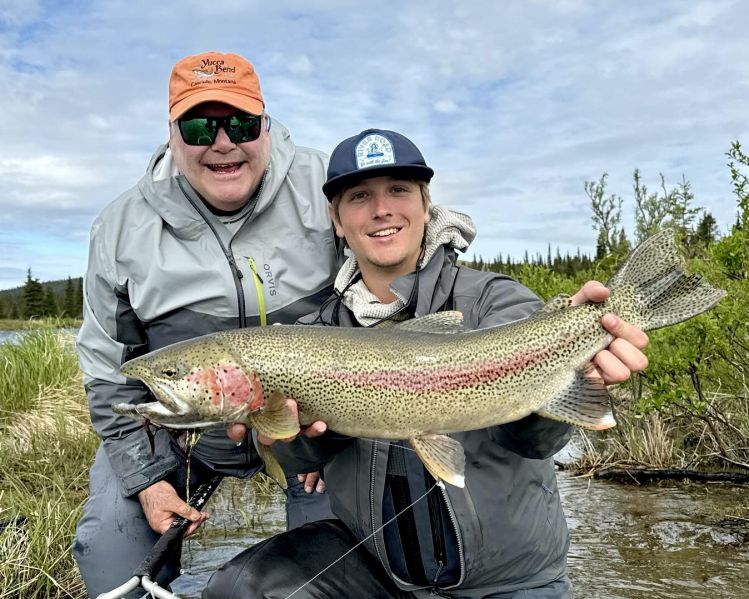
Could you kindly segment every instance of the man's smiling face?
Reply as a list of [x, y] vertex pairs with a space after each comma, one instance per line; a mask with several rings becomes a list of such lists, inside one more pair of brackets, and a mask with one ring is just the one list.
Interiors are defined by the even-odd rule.
[[[182, 138], [177, 122], [171, 122], [170, 127], [170, 145], [176, 165], [192, 186], [208, 204], [222, 211], [233, 211], [242, 207], [252, 196], [261, 182], [269, 163], [271, 140], [264, 122], [259, 137], [253, 141], [236, 144], [231, 142], [223, 128], [219, 130], [214, 143], [208, 146], [195, 146], [186, 144]], [[244, 113], [233, 107], [219, 102], [209, 102], [198, 105], [182, 117], [225, 117]]]
[[387, 176], [366, 179], [344, 190], [337, 205], [337, 210], [331, 210], [337, 235], [344, 238], [355, 255], [364, 275], [369, 271], [396, 277], [413, 271], [419, 258], [425, 226], [429, 219], [429, 214], [422, 196], [420, 185], [415, 181]]

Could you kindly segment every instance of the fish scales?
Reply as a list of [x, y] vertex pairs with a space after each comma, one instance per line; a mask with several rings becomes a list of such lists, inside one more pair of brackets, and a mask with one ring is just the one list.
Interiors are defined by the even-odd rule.
[[[591, 372], [590, 358], [610, 343], [612, 336], [599, 324], [603, 314], [612, 312], [645, 331], [683, 321], [713, 307], [725, 294], [696, 275], [688, 274], [670, 232], [663, 232], [640, 244], [608, 283], [612, 296], [604, 303], [573, 306], [556, 297], [530, 318], [503, 326], [467, 332], [453, 332], [462, 326], [462, 314], [451, 312], [429, 315], [384, 328], [305, 327], [284, 325], [225, 331], [175, 344], [130, 361], [121, 368], [124, 375], [145, 381], [158, 401], [135, 405], [119, 404], [112, 407], [118, 413], [177, 428], [213, 428], [241, 421], [274, 439], [296, 435], [300, 426], [322, 419], [331, 430], [345, 435], [386, 439], [408, 439], [433, 476], [463, 486], [464, 455], [461, 445], [445, 434], [512, 422], [533, 413], [595, 430], [615, 425], [605, 384]], [[283, 477], [273, 455], [265, 446], [257, 446], [268, 466], [272, 466], [281, 485]], [[288, 408], [286, 397], [297, 400], [299, 418]]]

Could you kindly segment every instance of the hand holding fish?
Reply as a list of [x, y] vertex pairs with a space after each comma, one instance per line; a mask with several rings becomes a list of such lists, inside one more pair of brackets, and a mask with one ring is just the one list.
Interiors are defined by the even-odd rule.
[[[641, 350], [648, 346], [649, 339], [646, 333], [630, 324], [613, 314], [605, 314], [601, 320], [601, 325], [615, 337], [608, 347], [598, 352], [592, 360], [597, 372], [607, 385], [617, 384], [628, 380], [633, 373], [642, 371], [648, 366], [648, 360], [646, 356]], [[610, 290], [598, 281], [587, 281], [582, 288], [570, 298], [570, 305], [574, 306], [588, 302], [598, 303], [606, 300], [610, 295]]]
[[184, 534], [186, 538], [195, 532], [209, 517], [208, 513], [199, 511], [192, 507], [180, 498], [173, 487], [168, 482], [161, 480], [139, 492], [138, 497], [149, 524], [156, 533], [163, 534], [169, 528], [176, 517], [181, 516], [193, 522]]

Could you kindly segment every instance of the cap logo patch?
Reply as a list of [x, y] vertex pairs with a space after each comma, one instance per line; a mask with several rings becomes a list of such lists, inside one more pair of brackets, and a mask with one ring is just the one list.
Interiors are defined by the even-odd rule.
[[383, 165], [395, 165], [395, 156], [393, 147], [391, 141], [382, 135], [378, 134], [370, 134], [361, 139], [356, 146], [355, 151], [357, 170]]
[[199, 66], [192, 69], [193, 80], [190, 85], [193, 87], [208, 84], [236, 84], [236, 66], [228, 66], [225, 61], [220, 59], [207, 59], [203, 58]]

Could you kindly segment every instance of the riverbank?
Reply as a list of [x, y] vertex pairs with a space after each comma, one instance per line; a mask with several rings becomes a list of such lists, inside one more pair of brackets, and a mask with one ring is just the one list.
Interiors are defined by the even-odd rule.
[[59, 318], [39, 318], [22, 320], [20, 319], [4, 319], [0, 318], [0, 331], [22, 331], [33, 330], [56, 329], [64, 328], [67, 329], [76, 329], [80, 327], [82, 321], [78, 319], [68, 318]]
[[566, 467], [580, 474], [598, 475], [614, 469], [679, 471], [717, 474], [728, 480], [731, 474], [737, 474], [736, 482], [743, 482], [742, 477], [749, 475], [749, 394], [712, 394], [701, 410], [689, 409], [682, 404], [672, 404], [659, 410], [641, 411], [642, 402], [634, 401], [631, 388], [637, 385], [636, 381], [612, 390], [612, 402], [617, 426], [609, 430], [595, 432], [578, 430], [575, 448]]

